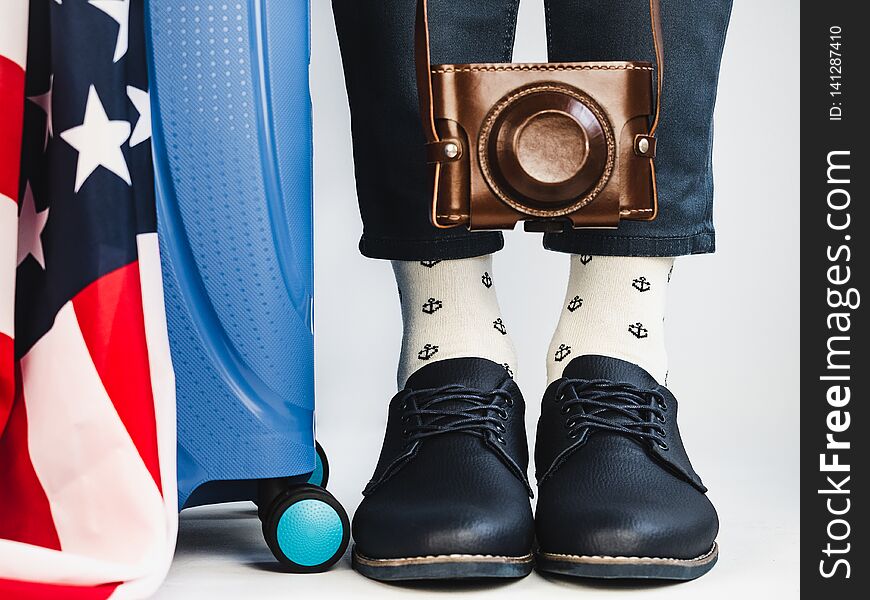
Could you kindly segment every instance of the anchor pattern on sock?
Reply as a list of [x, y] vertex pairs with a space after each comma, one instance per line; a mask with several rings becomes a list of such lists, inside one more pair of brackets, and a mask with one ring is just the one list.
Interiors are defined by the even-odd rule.
[[428, 360], [432, 358], [439, 350], [439, 346], [430, 344], [425, 344], [423, 348], [418, 352], [418, 359], [423, 360]]
[[443, 302], [434, 298], [430, 298], [422, 305], [422, 311], [426, 314], [432, 314], [443, 307]]
[[573, 312], [582, 307], [584, 301], [580, 297], [575, 295], [567, 305], [567, 309], [569, 312]]
[[632, 286], [637, 290], [642, 293], [650, 291], [651, 285], [649, 281], [645, 277], [641, 276], [633, 281]]

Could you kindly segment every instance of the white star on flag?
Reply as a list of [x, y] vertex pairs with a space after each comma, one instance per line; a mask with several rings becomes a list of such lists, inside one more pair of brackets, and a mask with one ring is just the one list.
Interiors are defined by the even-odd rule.
[[117, 62], [126, 54], [128, 49], [129, 17], [130, 0], [89, 0], [89, 3], [105, 13], [118, 23], [119, 28], [113, 62]]
[[150, 96], [148, 92], [129, 85], [127, 87], [127, 94], [140, 116], [133, 129], [130, 139], [129, 146], [133, 147], [146, 140], [151, 137], [151, 117]]
[[18, 255], [17, 264], [19, 265], [29, 256], [33, 256], [42, 269], [45, 270], [45, 261], [41, 236], [46, 224], [49, 212], [48, 208], [40, 212], [36, 212], [35, 202], [30, 183], [27, 181], [18, 224]]
[[125, 181], [128, 185], [132, 185], [129, 170], [121, 147], [130, 135], [131, 126], [129, 122], [121, 120], [109, 120], [95, 87], [90, 85], [85, 112], [82, 124], [60, 133], [60, 137], [79, 152], [76, 171], [75, 193], [79, 191], [86, 179], [101, 165]]
[[50, 82], [48, 90], [43, 94], [35, 96], [29, 96], [28, 99], [29, 100], [41, 108], [46, 114], [46, 126], [44, 144], [44, 151], [47, 146], [47, 144], [50, 137], [53, 137], [52, 99], [53, 87], [53, 80], [54, 76], [53, 73], [50, 77]]

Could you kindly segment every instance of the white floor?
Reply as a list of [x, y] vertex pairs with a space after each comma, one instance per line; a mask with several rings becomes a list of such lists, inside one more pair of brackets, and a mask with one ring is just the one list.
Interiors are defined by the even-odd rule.
[[176, 558], [167, 580], [157, 598], [187, 600], [194, 598], [366, 598], [435, 597], [446, 593], [474, 594], [476, 598], [534, 598], [544, 594], [550, 599], [574, 597], [577, 593], [591, 599], [630, 593], [633, 598], [703, 598], [707, 600], [774, 597], [786, 599], [799, 597], [797, 524], [800, 513], [795, 503], [776, 493], [779, 484], [770, 480], [772, 471], [789, 481], [797, 474], [771, 464], [759, 462], [739, 468], [729, 467], [730, 458], [720, 462], [711, 456], [704, 456], [701, 462], [706, 473], [717, 473], [717, 480], [729, 481], [730, 487], [712, 495], [722, 518], [720, 563], [707, 575], [690, 583], [636, 585], [543, 577], [535, 573], [521, 581], [500, 584], [438, 585], [405, 585], [383, 584], [366, 579], [351, 570], [348, 555], [328, 573], [313, 575], [288, 575], [277, 571], [276, 564], [264, 542], [253, 505], [243, 503], [189, 510], [183, 514]]
[[[667, 329], [670, 360], [670, 386], [680, 400], [680, 423], [686, 445], [721, 517], [721, 561], [710, 573], [697, 581], [678, 585], [632, 586], [546, 579], [536, 574], [514, 583], [491, 586], [395, 586], [371, 582], [351, 571], [347, 557], [328, 574], [299, 576], [277, 573], [251, 506], [208, 507], [183, 513], [176, 560], [158, 598], [254, 598], [437, 597], [447, 593], [475, 594], [475, 598], [598, 597], [735, 599], [798, 598], [799, 501], [798, 497], [799, 359], [799, 191], [794, 169], [798, 162], [797, 98], [799, 9], [788, 0], [736, 1], [722, 68], [715, 141], [717, 254], [678, 260], [671, 287]], [[313, 73], [312, 84], [315, 112], [317, 246], [316, 289], [318, 438], [324, 443], [333, 466], [330, 488], [351, 514], [375, 463], [381, 445], [387, 402], [396, 389], [394, 376], [401, 329], [395, 286], [388, 264], [359, 257], [356, 247], [360, 231], [354, 193], [347, 108], [329, 1], [312, 2]], [[495, 276], [502, 307], [519, 352], [518, 379], [528, 404], [528, 430], [533, 433], [544, 382], [544, 356], [562, 301], [567, 274], [566, 257], [542, 251], [538, 235], [509, 233], [507, 248], [496, 256]], [[516, 60], [544, 60], [540, 0], [523, 0]], [[759, 56], [775, 69], [757, 68]], [[764, 106], [777, 106], [775, 116]]]

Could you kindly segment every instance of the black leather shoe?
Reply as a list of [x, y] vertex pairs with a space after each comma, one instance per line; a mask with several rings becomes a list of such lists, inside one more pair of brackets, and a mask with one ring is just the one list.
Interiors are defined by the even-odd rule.
[[717, 559], [718, 518], [701, 481], [688, 460], [677, 426], [677, 400], [638, 365], [604, 356], [580, 356], [567, 365], [562, 378], [552, 383], [545, 393], [537, 434], [536, 461], [539, 495], [536, 515], [537, 567], [540, 571], [592, 578], [693, 579], [711, 570]]
[[390, 403], [385, 439], [377, 468], [353, 520], [353, 567], [365, 576], [380, 580], [491, 578], [513, 578], [527, 576], [533, 565], [534, 523], [529, 500], [531, 491], [527, 478], [528, 450], [524, 422], [524, 402], [520, 391], [503, 366], [480, 358], [458, 358], [433, 363], [417, 370]]

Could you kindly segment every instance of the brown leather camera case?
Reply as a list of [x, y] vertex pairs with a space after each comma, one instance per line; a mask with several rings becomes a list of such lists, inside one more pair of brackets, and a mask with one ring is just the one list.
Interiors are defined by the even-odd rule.
[[653, 109], [652, 87], [655, 67], [647, 62], [593, 62], [529, 64], [484, 64], [430, 65], [427, 0], [419, 0], [416, 39], [418, 89], [433, 183], [432, 223], [440, 228], [464, 225], [471, 229], [513, 229], [519, 220], [527, 221], [526, 230], [561, 230], [564, 226], [605, 228], [618, 226], [620, 219], [653, 220], [657, 212], [654, 161], [662, 76], [658, 0], [650, 0], [650, 13], [658, 67], [656, 103]]

